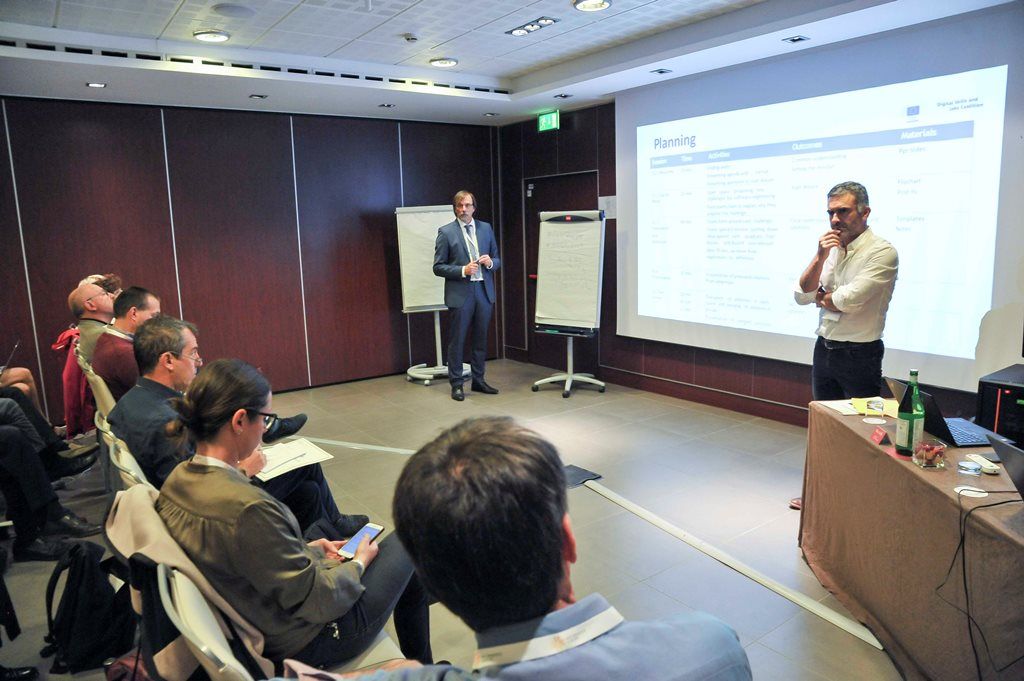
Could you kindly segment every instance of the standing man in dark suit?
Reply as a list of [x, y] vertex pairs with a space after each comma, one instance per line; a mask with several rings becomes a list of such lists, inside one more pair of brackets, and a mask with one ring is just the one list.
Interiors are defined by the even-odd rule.
[[456, 220], [439, 228], [435, 246], [433, 273], [445, 279], [444, 296], [450, 315], [447, 361], [452, 400], [464, 401], [462, 365], [466, 335], [471, 331], [473, 336], [471, 360], [472, 376], [471, 390], [488, 394], [497, 394], [498, 390], [487, 384], [484, 378], [487, 344], [487, 332], [495, 300], [494, 273], [500, 266], [499, 250], [491, 224], [474, 220], [475, 198], [469, 191], [461, 190], [453, 197], [453, 207]]

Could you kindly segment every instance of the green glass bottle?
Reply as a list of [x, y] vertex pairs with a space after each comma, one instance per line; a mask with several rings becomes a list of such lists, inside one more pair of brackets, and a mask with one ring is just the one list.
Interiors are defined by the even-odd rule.
[[925, 411], [920, 395], [917, 370], [913, 368], [910, 372], [910, 379], [909, 384], [899, 404], [897, 418], [895, 443], [897, 452], [910, 457], [923, 436]]

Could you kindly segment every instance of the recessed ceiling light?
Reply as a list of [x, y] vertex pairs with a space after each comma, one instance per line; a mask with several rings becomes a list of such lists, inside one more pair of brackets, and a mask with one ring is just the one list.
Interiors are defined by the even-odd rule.
[[250, 94], [249, 97], [251, 99], [258, 100], [262, 100], [268, 98], [268, 95], [262, 94]]
[[796, 43], [811, 40], [807, 36], [799, 35], [795, 35], [781, 39], [785, 42], [792, 43]]
[[390, 109], [391, 108], [395, 108], [396, 105], [392, 103], [384, 103], [377, 105], [381, 108], [386, 108]]
[[107, 86], [106, 83], [96, 82], [89, 82], [88, 81], [87, 86], [91, 88], [104, 88]]
[[211, 9], [213, 12], [222, 16], [234, 18], [250, 18], [255, 16], [255, 10], [239, 4], [225, 2], [213, 5]]
[[556, 95], [555, 94], [554, 98], [563, 99], [567, 99], [572, 97], [574, 95], [565, 93], [561, 93]]
[[228, 32], [218, 29], [198, 29], [193, 32], [193, 37], [199, 41], [215, 43], [225, 42], [229, 40], [231, 36]]
[[612, 4], [611, 0], [572, 0], [572, 3], [575, 9], [586, 12], [606, 10]]
[[673, 72], [669, 69], [665, 68], [660, 68], [650, 71], [650, 73], [659, 75], [663, 75]]
[[558, 19], [547, 16], [543, 16], [506, 31], [506, 34], [518, 37], [526, 36], [530, 33], [552, 25], [558, 22]]
[[458, 65], [458, 60], [450, 57], [438, 57], [429, 60], [430, 65], [441, 68], [450, 68]]
[[483, 116], [488, 117], [496, 117], [500, 115], [499, 113], [491, 112], [487, 112], [483, 114]]

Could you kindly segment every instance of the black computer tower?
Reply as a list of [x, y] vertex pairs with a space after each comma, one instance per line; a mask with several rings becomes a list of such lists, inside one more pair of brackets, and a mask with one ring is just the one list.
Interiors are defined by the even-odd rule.
[[976, 423], [1018, 443], [1024, 443], [1024, 364], [1018, 364], [982, 377], [979, 381]]

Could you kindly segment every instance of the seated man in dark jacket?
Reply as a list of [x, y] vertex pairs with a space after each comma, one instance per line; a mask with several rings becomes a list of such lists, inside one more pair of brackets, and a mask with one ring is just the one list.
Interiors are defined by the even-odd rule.
[[[182, 395], [192, 381], [203, 361], [199, 355], [194, 324], [170, 317], [156, 317], [142, 324], [135, 333], [133, 348], [140, 375], [137, 384], [120, 399], [108, 418], [113, 432], [124, 441], [151, 483], [159, 489], [176, 465], [191, 456], [191, 451], [179, 451], [176, 442], [167, 436], [166, 425], [177, 417], [168, 400]], [[304, 533], [319, 528], [327, 539], [351, 536], [369, 520], [365, 515], [342, 515], [338, 510], [319, 463], [299, 468], [264, 482], [258, 480], [254, 482], [291, 509]], [[276, 419], [263, 439], [266, 443], [271, 432], [277, 438], [294, 433], [307, 419], [300, 414], [298, 424], [286, 422], [292, 419]]]

